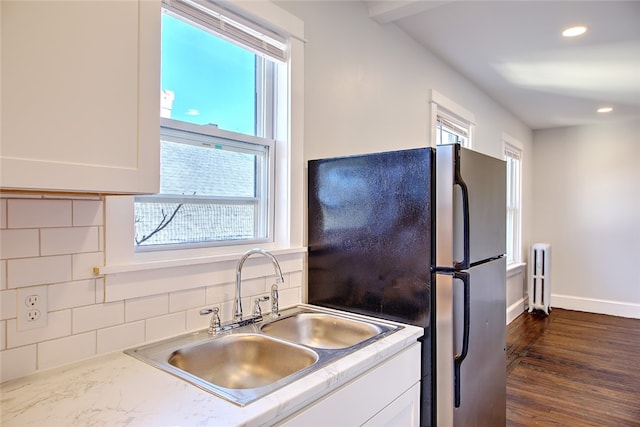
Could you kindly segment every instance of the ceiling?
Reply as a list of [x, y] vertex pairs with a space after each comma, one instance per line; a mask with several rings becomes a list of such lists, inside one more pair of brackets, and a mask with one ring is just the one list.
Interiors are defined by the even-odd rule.
[[[640, 117], [640, 1], [552, 1], [520, 0], [486, 1], [479, 0], [434, 1], [395, 1], [367, 1], [370, 17], [380, 23], [394, 23], [430, 51], [474, 83], [492, 98], [534, 129], [579, 125]], [[585, 25], [589, 29], [584, 35], [572, 38], [561, 37], [562, 30], [573, 25]], [[606, 114], [595, 112], [601, 106], [612, 106], [613, 112]]]

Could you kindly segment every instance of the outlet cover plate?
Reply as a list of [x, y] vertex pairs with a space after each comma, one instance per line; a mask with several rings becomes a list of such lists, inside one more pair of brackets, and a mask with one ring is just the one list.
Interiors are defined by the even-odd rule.
[[44, 327], [47, 325], [48, 317], [48, 303], [47, 286], [38, 286], [34, 287], [18, 288], [16, 293], [17, 297], [17, 327], [18, 331], [22, 331]]

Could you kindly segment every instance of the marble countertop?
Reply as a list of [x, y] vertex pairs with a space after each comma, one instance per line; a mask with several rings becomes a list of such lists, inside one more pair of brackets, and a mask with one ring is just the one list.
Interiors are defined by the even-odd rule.
[[240, 407], [121, 352], [113, 353], [3, 383], [1, 387], [1, 423], [3, 427], [44, 425], [51, 426], [193, 426], [205, 425], [226, 426], [266, 426], [285, 418], [382, 362], [415, 342], [422, 334], [422, 328], [404, 325], [402, 329], [335, 362], [244, 407]]

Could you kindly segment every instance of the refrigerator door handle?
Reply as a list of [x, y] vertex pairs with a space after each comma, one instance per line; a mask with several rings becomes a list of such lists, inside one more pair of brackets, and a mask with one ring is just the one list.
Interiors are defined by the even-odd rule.
[[464, 308], [463, 319], [463, 327], [462, 348], [460, 354], [456, 354], [454, 357], [454, 404], [456, 408], [460, 407], [460, 398], [461, 384], [460, 380], [461, 374], [460, 370], [462, 363], [466, 357], [468, 352], [469, 342], [470, 316], [470, 277], [468, 272], [455, 272], [453, 275], [454, 279], [462, 280], [464, 289], [463, 294], [463, 304]]
[[463, 260], [459, 262], [457, 261], [454, 262], [454, 268], [457, 269], [462, 270], [470, 268], [470, 237], [469, 214], [470, 216], [469, 207], [469, 193], [468, 188], [461, 175], [460, 170], [460, 156], [459, 154], [460, 146], [456, 144], [455, 162], [454, 185], [458, 185], [461, 189], [463, 222]]

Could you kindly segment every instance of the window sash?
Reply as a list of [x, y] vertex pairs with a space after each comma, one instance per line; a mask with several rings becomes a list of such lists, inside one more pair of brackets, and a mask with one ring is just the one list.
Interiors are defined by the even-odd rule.
[[437, 122], [441, 127], [447, 128], [450, 132], [455, 134], [464, 138], [469, 138], [469, 130], [470, 124], [457, 121], [439, 114], [438, 114], [437, 118]]
[[505, 143], [504, 153], [507, 164], [507, 225], [507, 264], [517, 263], [521, 261], [521, 151]]
[[439, 113], [436, 119], [436, 143], [437, 145], [450, 143], [444, 139], [445, 133], [456, 136], [456, 142], [465, 147], [469, 147], [469, 137], [471, 124], [460, 121], [457, 120]]
[[[175, 194], [161, 193], [156, 195], [136, 196], [135, 203], [186, 205], [208, 205], [212, 207], [235, 206], [252, 206], [254, 211], [253, 236], [249, 238], [210, 240], [187, 239], [179, 243], [158, 243], [136, 244], [136, 251], [151, 251], [181, 249], [208, 246], [220, 246], [244, 243], [268, 242], [273, 240], [274, 191], [275, 169], [275, 141], [263, 138], [221, 130], [216, 127], [196, 125], [171, 119], [162, 118], [161, 139], [178, 144], [192, 145], [209, 149], [223, 148], [229, 151], [241, 152], [257, 156], [253, 197]], [[171, 213], [166, 212], [168, 218]]]
[[254, 52], [259, 55], [268, 57], [284, 63], [288, 58], [288, 47], [284, 37], [257, 26], [246, 20], [210, 2], [203, 2], [199, 0], [162, 0], [163, 10], [182, 17], [196, 24], [206, 31], [211, 31], [222, 37]]

